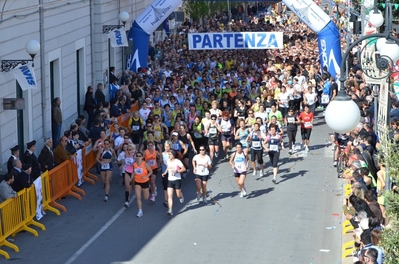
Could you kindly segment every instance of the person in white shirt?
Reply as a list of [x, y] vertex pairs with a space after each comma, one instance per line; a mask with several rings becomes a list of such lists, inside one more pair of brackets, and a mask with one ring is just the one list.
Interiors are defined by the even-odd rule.
[[316, 102], [318, 101], [318, 97], [316, 92], [315, 94], [314, 87], [313, 89], [312, 85], [309, 85], [307, 90], [303, 97], [304, 100], [304, 104], [309, 106], [310, 110], [313, 114], [313, 115], [315, 114]]
[[192, 163], [193, 167], [193, 171], [195, 175], [195, 180], [197, 192], [197, 201], [199, 202], [202, 196], [202, 200], [206, 205], [207, 201], [206, 199], [207, 189], [207, 183], [210, 172], [209, 169], [212, 168], [212, 162], [210, 158], [206, 153], [206, 149], [204, 145], [201, 145], [199, 148], [200, 153], [194, 156]]
[[284, 118], [288, 112], [289, 106], [290, 94], [287, 92], [286, 87], [282, 86], [281, 88], [281, 92], [277, 95], [277, 99], [278, 101], [279, 107], [278, 107], [282, 115], [282, 118]]

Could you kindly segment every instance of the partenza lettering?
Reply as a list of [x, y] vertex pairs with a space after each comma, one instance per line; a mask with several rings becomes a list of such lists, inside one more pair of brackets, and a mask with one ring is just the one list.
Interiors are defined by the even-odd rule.
[[189, 49], [196, 50], [228, 49], [283, 49], [283, 32], [235, 32], [229, 33], [225, 33], [195, 33], [189, 34], [188, 38], [189, 44]]

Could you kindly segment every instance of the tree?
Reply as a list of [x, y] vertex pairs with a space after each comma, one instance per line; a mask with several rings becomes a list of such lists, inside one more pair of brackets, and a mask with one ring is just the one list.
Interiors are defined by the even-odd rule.
[[188, 15], [191, 18], [195, 21], [199, 21], [209, 14], [209, 11], [208, 2], [202, 1], [185, 1], [184, 6], [185, 11]]

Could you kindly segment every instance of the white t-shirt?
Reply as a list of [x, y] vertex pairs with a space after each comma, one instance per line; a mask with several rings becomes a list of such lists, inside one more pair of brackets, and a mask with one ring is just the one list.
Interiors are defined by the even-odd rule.
[[180, 173], [177, 172], [178, 169], [183, 168], [183, 166], [184, 166], [180, 160], [176, 159], [172, 160], [174, 161], [169, 160], [167, 161], [168, 179], [169, 181], [180, 180], [181, 180], [181, 176]]
[[309, 105], [313, 105], [315, 103], [315, 99], [317, 95], [318, 94], [311, 92], [313, 93], [307, 93], [306, 92], [305, 97]]
[[265, 111], [263, 112], [256, 112], [255, 114], [255, 118], [261, 117], [259, 118], [261, 118], [263, 122], [265, 122], [268, 116], [267, 112]]
[[146, 110], [145, 108], [145, 110], [141, 108], [139, 111], [139, 114], [141, 118], [144, 122], [147, 120], [149, 113], [150, 115], [151, 110], [147, 108]]
[[[117, 161], [120, 162], [124, 160], [125, 160], [125, 153], [123, 150], [118, 156]], [[123, 165], [122, 165], [121, 169], [121, 173], [125, 173], [125, 168], [126, 164], [125, 164]]]
[[[210, 157], [207, 155], [203, 156], [199, 154], [196, 154], [193, 159], [196, 163], [197, 164], [196, 169], [196, 174], [201, 176], [205, 176], [209, 175], [209, 171], [207, 166], [203, 166], [201, 165], [207, 164], [209, 165], [212, 164]], [[198, 165], [199, 163], [200, 165]]]
[[281, 93], [277, 96], [281, 103], [279, 105], [280, 107], [287, 108], [289, 107], [288, 101], [289, 99], [289, 93], [287, 92], [283, 93]]
[[115, 149], [119, 149], [119, 147], [123, 144], [124, 140], [124, 137], [119, 136], [115, 139], [114, 143], [115, 147]]

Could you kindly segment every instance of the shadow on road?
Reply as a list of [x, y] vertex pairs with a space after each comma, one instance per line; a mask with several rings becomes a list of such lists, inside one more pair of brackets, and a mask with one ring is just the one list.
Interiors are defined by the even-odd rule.
[[308, 170], [300, 170], [300, 171], [287, 174], [283, 175], [280, 176], [282, 180], [281, 180], [276, 183], [281, 183], [294, 178], [299, 176], [303, 177]]

